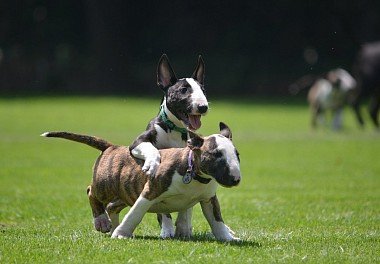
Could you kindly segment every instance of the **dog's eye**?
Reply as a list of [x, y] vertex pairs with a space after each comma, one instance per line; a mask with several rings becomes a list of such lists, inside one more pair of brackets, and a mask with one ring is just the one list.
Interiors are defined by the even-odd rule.
[[184, 87], [182, 88], [180, 89], [182, 90], [180, 90], [182, 94], [183, 94], [187, 93], [188, 89], [189, 88]]

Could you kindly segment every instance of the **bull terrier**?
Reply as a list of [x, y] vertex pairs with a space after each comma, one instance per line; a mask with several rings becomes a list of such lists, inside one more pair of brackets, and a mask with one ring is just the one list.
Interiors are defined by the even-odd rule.
[[[216, 194], [218, 184], [227, 187], [237, 186], [241, 179], [239, 155], [232, 142], [232, 133], [228, 126], [220, 122], [220, 133], [205, 137], [201, 137], [190, 131], [186, 148], [172, 148], [159, 150], [161, 161], [156, 170], [155, 176], [151, 177], [144, 172], [144, 163], [141, 159], [135, 158], [126, 146], [117, 146], [109, 142], [96, 137], [64, 132], [46, 132], [41, 136], [62, 138], [86, 144], [103, 152], [96, 161], [93, 170], [93, 180], [87, 191], [94, 218], [94, 225], [97, 230], [103, 232], [112, 231], [112, 238], [123, 238], [132, 237], [135, 229], [147, 212], [162, 214], [168, 214], [174, 212], [183, 212], [199, 203], [216, 239], [222, 241], [229, 241], [238, 240], [234, 233], [223, 221], [218, 200]], [[127, 206], [132, 207], [119, 225], [119, 212]], [[191, 236], [191, 232], [186, 235]]]
[[[161, 158], [159, 149], [178, 147], [182, 147], [186, 146], [187, 134], [187, 128], [191, 130], [195, 131], [201, 127], [201, 117], [207, 113], [209, 108], [205, 93], [204, 83], [205, 67], [203, 59], [200, 55], [195, 69], [190, 78], [186, 78], [178, 79], [171, 65], [167, 56], [163, 54], [158, 63], [157, 70], [157, 84], [164, 94], [158, 115], [150, 121], [145, 131], [141, 133], [133, 143], [128, 147], [134, 157], [144, 160], [144, 164], [142, 170], [149, 176], [153, 178], [159, 165]], [[176, 229], [175, 231], [170, 214], [158, 215], [158, 219], [161, 226], [161, 237], [166, 238], [177, 236], [188, 236], [191, 228], [192, 207], [183, 212], [179, 212], [176, 222]]]
[[310, 89], [308, 95], [308, 99], [311, 110], [311, 124], [314, 129], [317, 125], [317, 122], [324, 112], [330, 110], [333, 114], [333, 119], [332, 126], [334, 130], [338, 130], [342, 128], [342, 113], [344, 105], [348, 103], [349, 97], [356, 87], [356, 81], [348, 72], [339, 68], [334, 70], [329, 71], [326, 78], [321, 78], [316, 81]]

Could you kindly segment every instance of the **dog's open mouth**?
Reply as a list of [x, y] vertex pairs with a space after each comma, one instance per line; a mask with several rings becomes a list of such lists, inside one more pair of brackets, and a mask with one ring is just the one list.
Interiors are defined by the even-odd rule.
[[201, 115], [188, 115], [189, 124], [189, 128], [193, 130], [196, 130], [200, 128], [201, 126]]
[[182, 112], [180, 116], [181, 118], [181, 119], [190, 130], [198, 130], [201, 126], [201, 115], [195, 115], [183, 113]]

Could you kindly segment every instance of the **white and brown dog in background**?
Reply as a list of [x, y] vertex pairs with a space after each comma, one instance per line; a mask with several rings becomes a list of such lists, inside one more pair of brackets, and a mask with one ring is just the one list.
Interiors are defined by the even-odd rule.
[[338, 130], [342, 128], [342, 112], [344, 107], [350, 99], [351, 94], [355, 89], [357, 84], [355, 80], [348, 72], [343, 69], [337, 68], [339, 69], [332, 70], [328, 72], [325, 78], [321, 78], [316, 81], [310, 89], [308, 93], [308, 100], [311, 110], [311, 124], [314, 129], [317, 125], [318, 119], [322, 119], [326, 111], [331, 111], [333, 116], [332, 123], [332, 127], [334, 130]]
[[342, 128], [342, 113], [343, 109], [346, 104], [351, 104], [355, 98], [357, 93], [357, 82], [345, 69], [337, 68], [326, 73], [320, 76], [312, 75], [305, 75], [294, 83], [290, 85], [289, 90], [291, 94], [295, 95], [301, 90], [309, 86], [311, 86], [308, 92], [307, 99], [309, 103], [311, 112], [311, 124], [312, 128], [316, 128], [318, 124], [324, 122], [326, 112], [331, 110], [332, 116], [332, 127], [334, 130], [338, 130]]
[[[190, 131], [186, 147], [163, 149], [159, 151], [161, 161], [156, 170], [154, 178], [149, 176], [143, 171], [144, 165], [142, 160], [132, 156], [128, 147], [114, 145], [104, 140], [95, 137], [64, 132], [47, 132], [41, 136], [62, 138], [86, 144], [102, 151], [94, 166], [92, 183], [87, 190], [88, 195], [93, 214], [95, 227], [98, 231], [107, 232], [112, 231], [112, 238], [122, 238], [131, 237], [135, 229], [147, 211], [160, 214], [168, 214], [174, 212], [184, 212], [196, 204], [200, 203], [203, 213], [209, 224], [216, 239], [223, 241], [229, 241], [238, 240], [229, 227], [224, 224], [221, 214], [220, 207], [216, 194], [218, 184], [227, 187], [237, 186], [241, 179], [239, 154], [233, 144], [231, 131], [226, 124], [220, 123], [220, 134], [215, 134], [205, 137], [201, 137]], [[132, 207], [119, 225], [119, 212], [127, 206]]]

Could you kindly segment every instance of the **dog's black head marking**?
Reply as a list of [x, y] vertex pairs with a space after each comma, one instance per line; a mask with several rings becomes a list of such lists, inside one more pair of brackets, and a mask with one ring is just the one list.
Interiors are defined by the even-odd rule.
[[205, 94], [204, 83], [204, 76], [205, 68], [203, 60], [201, 56], [199, 56], [196, 68], [191, 78], [186, 78], [178, 79], [173, 70], [166, 55], [164, 54], [159, 61], [157, 69], [157, 81], [158, 85], [164, 92], [163, 106], [169, 119], [177, 119], [171, 121], [181, 127], [186, 127], [192, 130], [196, 130], [200, 128], [201, 124], [201, 116], [207, 114], [208, 110], [208, 102]]
[[[213, 177], [220, 184], [226, 187], [230, 187], [238, 185], [241, 179], [240, 168], [240, 160], [238, 152], [230, 139], [224, 135], [220, 134], [215, 134], [204, 138], [203, 146], [201, 148], [201, 171]], [[227, 128], [230, 132], [230, 130], [227, 125], [223, 124], [225, 125], [224, 129], [221, 129], [221, 133], [225, 133]]]

